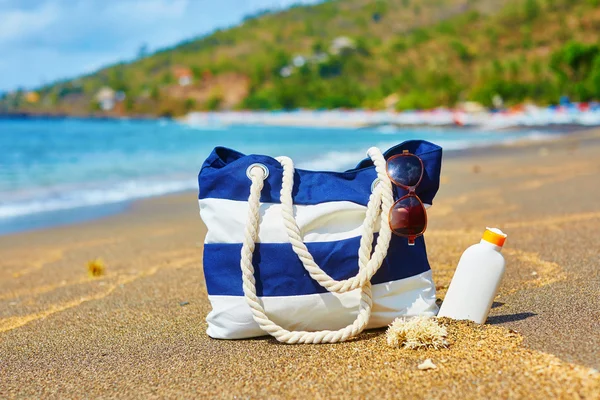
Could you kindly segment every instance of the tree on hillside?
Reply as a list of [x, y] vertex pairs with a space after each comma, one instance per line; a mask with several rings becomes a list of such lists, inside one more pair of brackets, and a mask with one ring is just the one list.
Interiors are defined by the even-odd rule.
[[580, 81], [586, 78], [591, 70], [592, 64], [597, 55], [600, 54], [600, 49], [598, 45], [589, 45], [577, 42], [569, 42], [561, 48], [553, 53], [550, 62], [550, 66], [562, 81], [572, 80], [576, 81]]
[[541, 8], [537, 0], [526, 0], [524, 7], [525, 20], [527, 21], [531, 21], [537, 18], [541, 12]]
[[592, 94], [596, 99], [600, 99], [600, 55], [597, 55], [594, 60], [590, 74], [587, 79], [589, 88]]
[[146, 45], [145, 43], [141, 45], [138, 51], [137, 58], [140, 59], [147, 57], [149, 53], [149, 49], [147, 43]]
[[553, 53], [551, 58], [550, 65], [557, 77], [561, 90], [576, 97], [576, 99], [585, 101], [591, 99], [594, 95], [598, 96], [600, 94], [596, 89], [597, 74], [600, 74], [596, 69], [600, 65], [600, 61], [596, 61], [600, 56], [600, 46], [593, 44], [585, 44], [577, 42], [569, 42], [561, 48]]

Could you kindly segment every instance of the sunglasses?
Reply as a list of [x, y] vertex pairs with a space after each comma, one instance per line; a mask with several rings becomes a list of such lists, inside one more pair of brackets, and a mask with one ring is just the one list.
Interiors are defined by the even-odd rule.
[[414, 245], [415, 239], [423, 234], [427, 226], [427, 216], [425, 208], [420, 198], [416, 195], [415, 190], [422, 180], [424, 169], [423, 161], [416, 155], [404, 150], [403, 153], [393, 156], [387, 160], [386, 167], [387, 173], [393, 184], [408, 191], [408, 194], [402, 197], [395, 202], [390, 211], [388, 219], [390, 228], [395, 235], [408, 238], [408, 245]]

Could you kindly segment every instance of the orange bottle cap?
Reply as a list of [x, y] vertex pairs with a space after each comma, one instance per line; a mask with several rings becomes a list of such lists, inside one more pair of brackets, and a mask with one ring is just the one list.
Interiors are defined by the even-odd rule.
[[497, 246], [502, 247], [506, 239], [507, 235], [503, 233], [500, 229], [496, 228], [491, 228], [487, 227], [482, 237], [482, 239]]

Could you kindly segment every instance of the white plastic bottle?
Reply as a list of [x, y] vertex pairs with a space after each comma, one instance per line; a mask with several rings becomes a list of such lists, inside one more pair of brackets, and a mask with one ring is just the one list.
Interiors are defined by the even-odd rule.
[[501, 251], [507, 235], [497, 228], [486, 228], [480, 243], [470, 246], [462, 255], [437, 317], [448, 317], [459, 320], [467, 319], [480, 324], [485, 322], [505, 271], [505, 261]]

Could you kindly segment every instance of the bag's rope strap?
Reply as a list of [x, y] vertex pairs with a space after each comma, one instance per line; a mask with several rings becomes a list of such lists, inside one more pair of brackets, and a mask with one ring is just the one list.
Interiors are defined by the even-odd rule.
[[[377, 191], [375, 198], [371, 197], [368, 203], [366, 215], [362, 227], [361, 244], [359, 250], [359, 260], [365, 264], [365, 268], [360, 270], [357, 275], [348, 279], [339, 281], [332, 278], [317, 265], [303, 241], [300, 229], [294, 217], [292, 196], [294, 169], [292, 160], [287, 157], [279, 157], [278, 160], [283, 167], [283, 179], [281, 192], [282, 214], [287, 233], [293, 249], [298, 256], [310, 276], [330, 292], [343, 293], [356, 289], [365, 285], [379, 269], [383, 260], [386, 256], [392, 233], [388, 221], [389, 211], [393, 204], [393, 198], [392, 185], [386, 171], [386, 161], [378, 148], [372, 147], [367, 153], [374, 163], [379, 181], [378, 187], [383, 187], [383, 191]], [[378, 215], [380, 215], [380, 232], [374, 252], [371, 256], [371, 249], [364, 246], [363, 242], [372, 240]], [[381, 198], [381, 208], [379, 207], [380, 203], [379, 194]]]
[[[387, 216], [392, 203], [391, 183], [385, 172], [385, 161], [379, 149], [373, 148], [369, 150], [369, 155], [374, 162], [379, 178], [383, 184], [377, 185], [369, 200], [359, 252], [359, 272], [356, 277], [341, 282], [356, 281], [364, 284], [353, 283], [360, 289], [361, 298], [357, 317], [353, 323], [337, 331], [326, 330], [313, 332], [303, 331], [288, 331], [269, 319], [256, 293], [256, 284], [252, 259], [255, 244], [258, 239], [260, 195], [264, 184], [264, 172], [258, 167], [252, 169], [249, 174], [252, 181], [248, 203], [249, 209], [241, 255], [241, 264], [244, 295], [256, 322], [263, 330], [281, 342], [288, 343], [332, 343], [344, 341], [359, 334], [367, 326], [371, 313], [372, 299], [370, 278], [379, 268], [387, 253], [391, 231], [386, 237], [384, 226], [389, 231]], [[281, 157], [279, 160], [284, 167], [284, 183], [282, 187], [282, 200], [289, 195], [290, 201], [293, 184], [293, 165], [289, 159], [292, 168], [286, 167], [286, 161]], [[385, 215], [375, 251], [370, 258], [372, 245], [375, 221], [381, 204], [382, 220]], [[310, 273], [320, 278], [323, 286], [327, 288], [328, 281], [336, 282], [318, 267], [313, 261]], [[345, 288], [343, 283], [340, 289]], [[304, 245], [304, 250], [309, 254]], [[307, 267], [303, 259], [303, 264]]]

